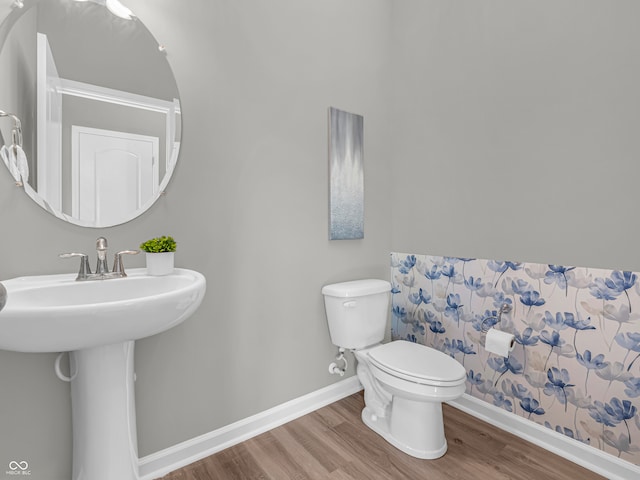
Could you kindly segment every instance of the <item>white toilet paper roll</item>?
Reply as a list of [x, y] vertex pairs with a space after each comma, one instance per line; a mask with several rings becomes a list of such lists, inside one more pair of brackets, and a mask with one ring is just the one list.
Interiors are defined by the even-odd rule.
[[487, 333], [485, 343], [485, 349], [489, 352], [496, 354], [503, 357], [508, 357], [509, 353], [514, 349], [515, 343], [515, 338], [513, 334], [491, 328]]

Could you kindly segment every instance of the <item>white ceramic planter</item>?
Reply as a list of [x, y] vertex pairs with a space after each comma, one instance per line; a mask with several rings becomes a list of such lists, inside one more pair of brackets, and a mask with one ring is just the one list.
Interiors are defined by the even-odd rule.
[[146, 265], [148, 274], [154, 276], [159, 276], [171, 274], [174, 270], [174, 252], [151, 253], [147, 252], [146, 255]]

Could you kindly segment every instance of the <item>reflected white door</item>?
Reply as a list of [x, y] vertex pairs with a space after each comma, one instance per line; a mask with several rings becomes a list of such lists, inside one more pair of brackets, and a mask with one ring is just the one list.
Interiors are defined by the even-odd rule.
[[153, 198], [158, 189], [158, 152], [159, 138], [153, 137], [78, 126], [72, 126], [72, 215], [92, 226], [108, 225], [121, 223], [131, 218], [131, 212], [138, 210]]

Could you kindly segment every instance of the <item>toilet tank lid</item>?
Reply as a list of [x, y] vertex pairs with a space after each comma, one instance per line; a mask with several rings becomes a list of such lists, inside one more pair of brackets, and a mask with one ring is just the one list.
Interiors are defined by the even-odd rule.
[[361, 280], [350, 281], [327, 285], [322, 288], [322, 294], [327, 296], [340, 297], [357, 297], [388, 292], [391, 290], [391, 285], [388, 281], [379, 279], [363, 279]]

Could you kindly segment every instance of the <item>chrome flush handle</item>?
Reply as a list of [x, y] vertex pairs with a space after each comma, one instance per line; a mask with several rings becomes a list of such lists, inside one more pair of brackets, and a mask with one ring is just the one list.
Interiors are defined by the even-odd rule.
[[7, 299], [7, 293], [6, 289], [2, 283], [0, 283], [0, 310], [2, 310], [6, 303]]

